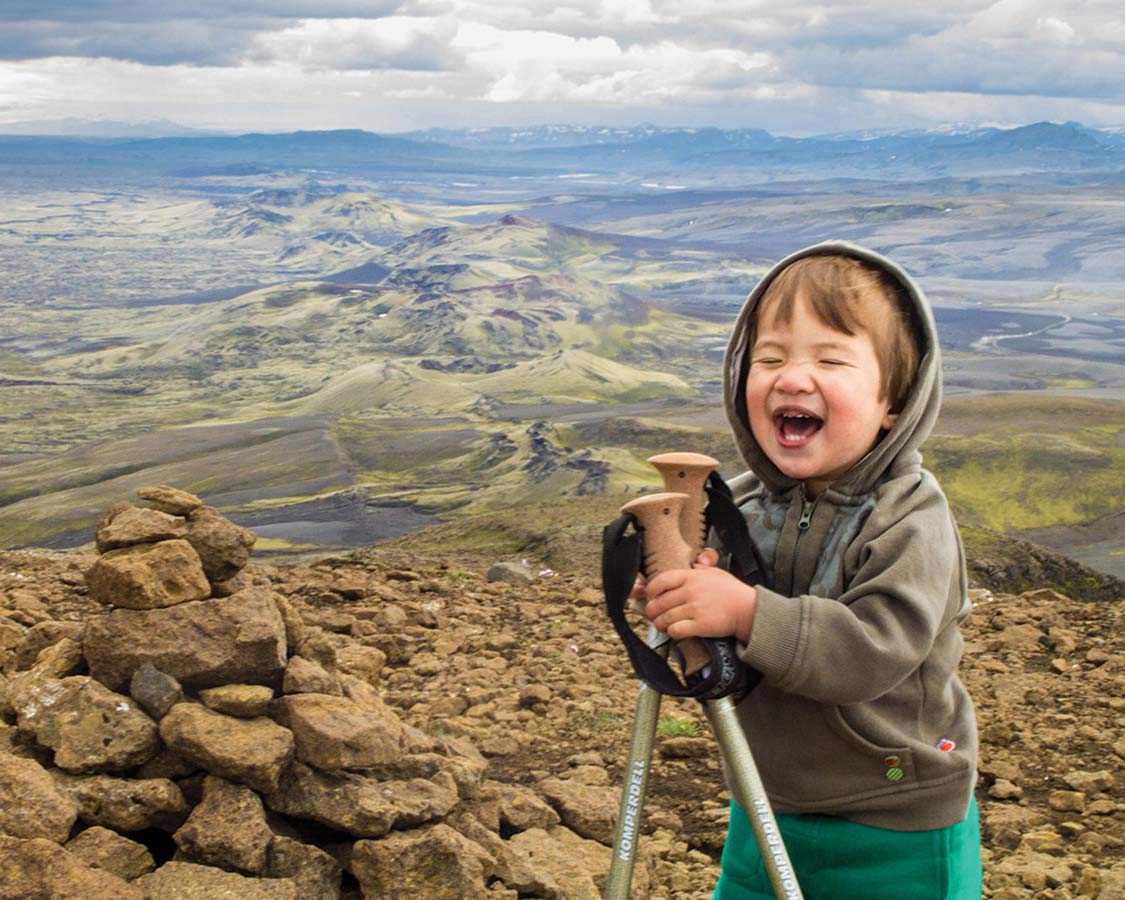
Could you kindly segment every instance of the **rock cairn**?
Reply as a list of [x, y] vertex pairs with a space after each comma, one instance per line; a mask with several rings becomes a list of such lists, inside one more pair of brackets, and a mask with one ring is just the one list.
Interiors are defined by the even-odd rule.
[[[146, 506], [117, 502], [103, 516], [96, 529], [97, 557], [85, 572], [85, 588], [104, 610], [84, 623], [33, 615], [0, 618], [0, 897], [90, 900], [190, 900], [231, 896], [253, 900], [550, 898], [596, 900], [608, 869], [615, 788], [555, 778], [534, 789], [487, 779], [487, 761], [466, 736], [434, 737], [403, 721], [381, 696], [381, 680], [388, 653], [375, 646], [340, 642], [333, 631], [305, 621], [292, 602], [246, 568], [255, 538], [192, 495], [166, 486], [138, 491]], [[637, 896], [645, 896], [646, 871], [643, 862], [636, 877]], [[394, 631], [394, 613], [380, 627]]]

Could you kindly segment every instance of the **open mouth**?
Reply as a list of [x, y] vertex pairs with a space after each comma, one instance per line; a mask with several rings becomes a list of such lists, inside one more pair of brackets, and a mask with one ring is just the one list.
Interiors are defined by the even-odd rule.
[[809, 441], [823, 427], [823, 420], [818, 417], [804, 411], [791, 409], [783, 409], [776, 412], [773, 417], [777, 439], [782, 446], [791, 447], [800, 447]]

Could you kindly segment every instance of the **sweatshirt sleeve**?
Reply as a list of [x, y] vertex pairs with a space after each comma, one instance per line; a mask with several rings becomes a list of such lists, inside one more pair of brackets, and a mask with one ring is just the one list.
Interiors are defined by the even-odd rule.
[[[945, 497], [930, 476], [924, 476], [907, 495], [881, 499], [847, 554], [845, 569], [854, 571], [839, 599], [808, 595], [786, 597], [765, 588], [758, 588], [758, 602], [751, 638], [742, 650], [742, 658], [779, 689], [836, 705], [860, 703], [882, 695], [916, 671], [928, 654], [938, 632], [959, 615], [962, 607], [961, 548]], [[890, 515], [878, 511], [890, 507]]]

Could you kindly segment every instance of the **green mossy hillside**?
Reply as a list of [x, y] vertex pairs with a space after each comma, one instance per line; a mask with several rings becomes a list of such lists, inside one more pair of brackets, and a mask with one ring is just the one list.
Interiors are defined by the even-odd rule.
[[926, 463], [937, 475], [960, 521], [1004, 532], [1060, 525], [1079, 525], [1119, 511], [1125, 506], [1125, 403], [1058, 397], [993, 396], [947, 402], [937, 430], [924, 449]]

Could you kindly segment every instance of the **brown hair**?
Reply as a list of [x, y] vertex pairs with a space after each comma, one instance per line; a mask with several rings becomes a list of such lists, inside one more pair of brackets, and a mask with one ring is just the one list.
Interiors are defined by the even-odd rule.
[[892, 413], [901, 411], [917, 372], [923, 344], [920, 325], [902, 284], [887, 271], [850, 256], [836, 255], [815, 255], [801, 258], [785, 268], [769, 284], [755, 309], [749, 337], [751, 349], [756, 339], [757, 325], [766, 311], [772, 312], [778, 322], [789, 324], [799, 293], [806, 299], [814, 315], [828, 327], [848, 335], [865, 332], [871, 337], [880, 369], [881, 381], [880, 399], [890, 399]]

